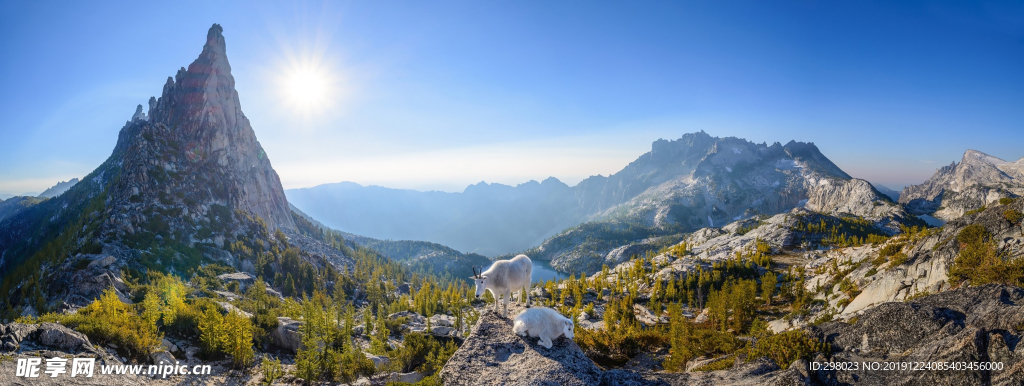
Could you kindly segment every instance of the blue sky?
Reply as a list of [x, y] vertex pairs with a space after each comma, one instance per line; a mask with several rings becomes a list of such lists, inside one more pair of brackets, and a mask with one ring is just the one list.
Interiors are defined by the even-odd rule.
[[[166, 78], [198, 56], [210, 24], [221, 23], [243, 108], [287, 189], [341, 181], [405, 188], [457, 191], [479, 180], [512, 184], [553, 176], [572, 184], [592, 174], [611, 174], [650, 148], [650, 142], [699, 130], [761, 142], [810, 141], [851, 175], [891, 186], [922, 182], [938, 167], [956, 160], [970, 147], [1012, 161], [1024, 154], [1024, 2], [773, 2], [521, 2], [172, 2], [91, 2], [87, 3], [2, 1], [0, 11], [0, 193], [38, 192], [60, 180], [84, 176], [111, 154], [118, 132], [138, 104], [159, 93]], [[315, 73], [326, 89], [315, 102], [290, 100], [288, 88], [295, 72]]]

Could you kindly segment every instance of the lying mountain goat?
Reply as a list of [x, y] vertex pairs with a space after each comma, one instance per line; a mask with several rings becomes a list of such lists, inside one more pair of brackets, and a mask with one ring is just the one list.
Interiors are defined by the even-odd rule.
[[[503, 304], [502, 316], [507, 316], [507, 303], [511, 301], [512, 294], [522, 289], [526, 292], [525, 304], [529, 308], [529, 288], [531, 283], [532, 267], [532, 261], [525, 255], [519, 255], [510, 260], [495, 261], [489, 269], [481, 273], [474, 267], [474, 277], [476, 288], [476, 297], [483, 295], [485, 290], [489, 290], [495, 300], [495, 312], [497, 312], [499, 303]], [[503, 294], [508, 298], [507, 302], [501, 301]]]
[[572, 321], [554, 310], [549, 308], [540, 307], [528, 309], [521, 312], [514, 318], [513, 331], [516, 334], [525, 337], [539, 337], [538, 344], [549, 349], [552, 347], [552, 340], [564, 335], [568, 339], [573, 339], [574, 335], [573, 330], [574, 326]]

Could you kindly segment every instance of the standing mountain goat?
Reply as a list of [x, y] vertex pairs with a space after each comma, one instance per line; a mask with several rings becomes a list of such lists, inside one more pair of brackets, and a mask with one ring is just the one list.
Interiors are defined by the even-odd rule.
[[523, 310], [514, 319], [513, 328], [513, 332], [518, 335], [525, 337], [539, 337], [538, 344], [549, 349], [552, 347], [552, 340], [564, 335], [568, 339], [574, 339], [574, 333], [573, 332], [574, 326], [573, 322], [556, 311], [549, 308], [540, 307]]
[[[481, 273], [474, 267], [474, 277], [476, 288], [476, 297], [483, 295], [485, 290], [489, 290], [495, 300], [495, 312], [497, 312], [499, 303], [503, 304], [502, 316], [507, 316], [507, 303], [511, 301], [512, 294], [522, 289], [526, 292], [525, 304], [529, 308], [529, 288], [531, 283], [532, 267], [532, 261], [525, 255], [518, 255], [512, 259], [495, 261], [489, 269]], [[507, 302], [502, 302], [502, 294], [507, 298]]]

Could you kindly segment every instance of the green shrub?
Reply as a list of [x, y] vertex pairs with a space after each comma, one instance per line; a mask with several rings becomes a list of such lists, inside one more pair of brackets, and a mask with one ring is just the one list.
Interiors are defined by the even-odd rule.
[[954, 286], [966, 283], [971, 286], [978, 286], [993, 283], [1019, 286], [1024, 285], [1024, 258], [1009, 259], [998, 251], [989, 231], [979, 224], [971, 224], [961, 230], [957, 236], [957, 240], [960, 245], [960, 250], [949, 270], [950, 284]]
[[274, 359], [272, 362], [268, 357], [264, 357], [262, 361], [261, 368], [263, 375], [262, 383], [265, 385], [271, 385], [275, 381], [283, 376], [284, 372], [279, 359]]
[[665, 336], [654, 329], [644, 329], [637, 327], [621, 327], [610, 333], [607, 329], [591, 330], [580, 328], [576, 328], [574, 340], [587, 355], [597, 363], [605, 366], [622, 364], [641, 352], [655, 349], [665, 346]]
[[731, 357], [727, 357], [695, 368], [691, 371], [696, 372], [714, 371], [725, 370], [731, 368], [735, 365], [735, 358]]
[[999, 199], [999, 204], [1002, 205], [1008, 205], [1014, 202], [1016, 200], [1013, 198], [1005, 197]]
[[957, 235], [956, 238], [962, 249], [966, 246], [979, 244], [987, 241], [991, 234], [985, 227], [979, 224], [970, 224], [962, 229]]
[[796, 359], [802, 358], [809, 361], [814, 353], [821, 352], [827, 353], [830, 352], [830, 345], [809, 337], [803, 330], [795, 330], [772, 335], [758, 341], [751, 350], [747, 358], [748, 361], [763, 357], [771, 358], [777, 364], [784, 369], [788, 368]]
[[893, 256], [902, 251], [905, 244], [901, 243], [891, 243], [886, 245], [879, 250], [879, 257], [888, 257]]
[[890, 263], [889, 267], [894, 267], [902, 265], [908, 260], [908, 256], [901, 252], [891, 257], [890, 261], [889, 259]]
[[1019, 224], [1024, 216], [1021, 212], [1014, 209], [1009, 209], [1004, 212], [1004, 218], [1012, 224]]
[[972, 210], [965, 212], [965, 214], [963, 215], [968, 216], [973, 215], [979, 213], [983, 211], [987, 208], [986, 206], [982, 206], [982, 207]]
[[149, 353], [160, 345], [163, 336], [159, 333], [155, 324], [139, 315], [133, 307], [121, 301], [114, 289], [110, 288], [97, 300], [73, 314], [62, 315], [48, 314], [40, 318], [40, 322], [59, 322], [87, 335], [93, 343], [98, 345], [113, 343], [119, 346], [128, 356], [141, 361], [146, 360]]
[[672, 371], [682, 371], [691, 359], [702, 356], [713, 356], [730, 354], [743, 347], [743, 343], [730, 333], [717, 331], [697, 326], [688, 320], [681, 314], [679, 305], [673, 304], [669, 306], [670, 328], [668, 336], [670, 346], [669, 355], [663, 363], [664, 369]]
[[439, 371], [446, 361], [458, 348], [453, 342], [443, 343], [431, 336], [425, 334], [412, 332], [404, 335], [403, 345], [399, 348], [388, 353], [394, 371], [401, 372], [419, 371], [425, 375], [430, 375]]
[[886, 263], [886, 262], [890, 262], [890, 267], [894, 267], [903, 264], [906, 260], [906, 255], [902, 254], [902, 250], [905, 245], [904, 243], [891, 243], [880, 248], [878, 257], [871, 262], [876, 267]]

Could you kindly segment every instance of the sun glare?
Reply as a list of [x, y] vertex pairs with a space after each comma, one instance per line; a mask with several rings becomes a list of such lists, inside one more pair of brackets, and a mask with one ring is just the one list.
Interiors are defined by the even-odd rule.
[[281, 80], [282, 91], [289, 107], [298, 113], [309, 116], [321, 112], [330, 106], [335, 92], [333, 78], [325, 71], [306, 67], [308, 68], [294, 68], [286, 72]]

